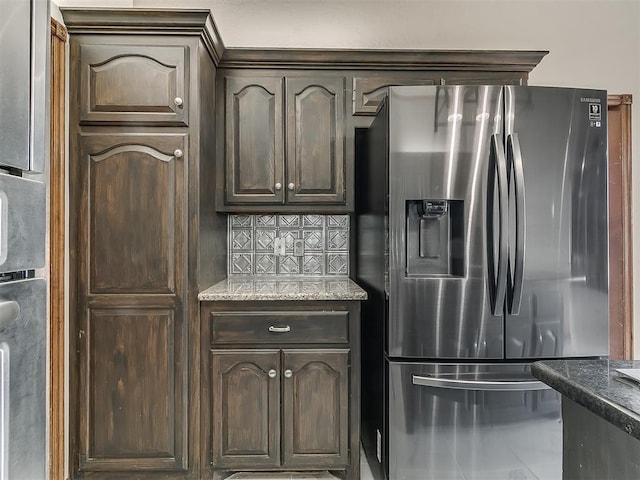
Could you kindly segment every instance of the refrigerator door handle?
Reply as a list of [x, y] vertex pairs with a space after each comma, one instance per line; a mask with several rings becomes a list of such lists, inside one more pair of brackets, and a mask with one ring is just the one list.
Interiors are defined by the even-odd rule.
[[526, 225], [525, 208], [525, 200], [524, 177], [522, 155], [517, 132], [507, 136], [507, 157], [509, 164], [509, 170], [513, 169], [514, 177], [516, 230], [515, 231], [515, 259], [513, 271], [513, 280], [510, 279], [508, 302], [509, 313], [513, 315], [518, 315], [521, 306], [524, 268], [525, 240], [525, 229]]
[[413, 385], [440, 388], [460, 390], [483, 391], [527, 391], [546, 390], [552, 388], [547, 385], [537, 380], [464, 380], [452, 378], [446, 378], [418, 375], [413, 374], [412, 379]]
[[[506, 159], [501, 135], [495, 133], [491, 138], [487, 192], [487, 213], [486, 217], [487, 247], [487, 271], [492, 313], [496, 315], [502, 315], [504, 302], [506, 294], [508, 257], [508, 245], [506, 240], [508, 233], [508, 193]], [[498, 185], [498, 206], [499, 218], [497, 276], [495, 270], [495, 255], [494, 248], [495, 244], [494, 219], [494, 195], [496, 178]]]

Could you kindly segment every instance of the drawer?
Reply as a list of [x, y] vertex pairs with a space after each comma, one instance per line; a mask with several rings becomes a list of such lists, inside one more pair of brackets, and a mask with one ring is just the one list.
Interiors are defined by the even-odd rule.
[[285, 343], [289, 344], [308, 343], [348, 343], [348, 311], [300, 311], [296, 312], [284, 311], [272, 311], [270, 312], [211, 312], [211, 342], [217, 344], [240, 344], [255, 343], [262, 344]]
[[187, 125], [188, 121], [188, 63], [189, 48], [185, 46], [110, 45], [102, 44], [80, 45], [80, 123], [121, 123], [126, 122], [152, 124]]

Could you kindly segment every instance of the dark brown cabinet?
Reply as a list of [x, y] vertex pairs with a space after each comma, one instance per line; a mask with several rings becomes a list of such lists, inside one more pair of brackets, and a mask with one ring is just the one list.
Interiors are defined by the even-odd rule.
[[261, 350], [211, 350], [212, 388], [212, 417], [214, 434], [212, 440], [212, 456], [214, 465], [227, 469], [254, 467], [282, 467], [294, 469], [302, 467], [327, 468], [345, 467], [348, 463], [348, 414], [349, 410], [348, 369], [349, 349]]
[[198, 397], [200, 351], [197, 292], [202, 284], [209, 285], [225, 275], [224, 256], [214, 251], [226, 239], [226, 217], [213, 213], [215, 170], [211, 161], [215, 149], [212, 141], [215, 67], [207, 41], [212, 39], [207, 11], [174, 12], [78, 10], [63, 11], [70, 34], [70, 150], [69, 155], [70, 283], [69, 478], [201, 479], [198, 450], [200, 405], [190, 399]]
[[172, 308], [176, 307], [184, 285], [184, 259], [181, 252], [184, 247], [184, 229], [181, 221], [185, 211], [183, 190], [186, 182], [184, 165], [188, 160], [188, 135], [180, 133], [165, 134], [85, 134], [80, 136], [78, 164], [79, 182], [82, 205], [78, 228], [81, 233], [79, 248], [85, 254], [82, 258], [87, 264], [80, 277], [91, 300], [94, 295], [123, 294], [140, 296], [140, 301], [149, 301], [144, 294], [170, 295]]
[[526, 80], [521, 73], [511, 72], [465, 72], [436, 71], [419, 74], [409, 74], [402, 72], [367, 72], [366, 76], [355, 75], [352, 80], [353, 91], [352, 114], [358, 116], [374, 116], [382, 101], [386, 97], [388, 87], [395, 86], [440, 85], [469, 85], [522, 84]]
[[276, 212], [281, 205], [313, 205], [346, 205], [345, 180], [345, 80], [344, 76], [310, 77], [227, 76], [224, 80], [225, 110], [225, 163], [226, 177], [224, 202], [227, 206], [223, 210], [234, 211], [233, 205], [265, 205]]
[[309, 466], [333, 468], [348, 466], [349, 385], [348, 364], [349, 349], [309, 349], [307, 350], [283, 350], [282, 355], [283, 396], [282, 401], [282, 422], [283, 466], [294, 468]]
[[287, 149], [286, 174], [287, 202], [298, 204], [310, 203], [331, 204], [344, 204], [346, 199], [345, 188], [345, 173], [344, 78], [314, 78], [286, 78], [286, 141]]
[[440, 83], [440, 75], [436, 71], [435, 73], [411, 76], [404, 73], [398, 73], [394, 74], [384, 73], [375, 74], [370, 72], [367, 76], [353, 76], [353, 90], [352, 115], [375, 115], [378, 108], [387, 94], [387, 90], [389, 86], [405, 85], [406, 86], [419, 85], [436, 85]]
[[206, 432], [202, 443], [208, 451], [214, 478], [223, 478], [228, 472], [250, 470], [336, 470], [345, 472], [347, 478], [357, 480], [359, 475], [359, 302], [271, 302], [206, 302], [201, 305], [202, 337], [208, 339], [209, 360], [202, 370], [210, 373], [203, 380], [203, 422]]
[[188, 125], [189, 91], [188, 46], [164, 45], [115, 45], [103, 43], [79, 45], [80, 79], [82, 86], [79, 102], [81, 123], [97, 123], [114, 122], [119, 124], [132, 122]]
[[212, 458], [214, 465], [227, 468], [241, 468], [250, 465], [268, 467], [280, 465], [280, 399], [279, 350], [259, 350], [211, 350], [211, 397], [213, 431], [217, 433], [212, 440]]
[[227, 131], [225, 144], [226, 170], [226, 201], [230, 203], [275, 204], [281, 203], [285, 200], [284, 177], [283, 97], [283, 79], [279, 77], [226, 77], [225, 82], [225, 123]]
[[78, 192], [78, 262], [79, 308], [78, 327], [81, 334], [79, 343], [80, 395], [78, 399], [80, 429], [79, 442], [79, 469], [84, 470], [141, 470], [186, 469], [186, 445], [184, 438], [188, 422], [184, 395], [188, 389], [184, 341], [187, 337], [185, 300], [184, 217], [185, 162], [188, 162], [187, 134], [84, 134], [79, 137], [79, 155], [74, 160]]

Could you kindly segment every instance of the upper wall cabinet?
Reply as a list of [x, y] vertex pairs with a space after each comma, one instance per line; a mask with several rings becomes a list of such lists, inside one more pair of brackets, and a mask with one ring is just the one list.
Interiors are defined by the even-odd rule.
[[317, 78], [287, 78], [286, 83], [286, 98], [287, 106], [286, 129], [287, 159], [286, 163], [287, 203], [308, 203], [345, 204], [344, 169], [345, 131], [344, 124], [344, 77], [323, 79]]
[[80, 123], [121, 123], [126, 122], [179, 125], [188, 125], [188, 72], [189, 46], [114, 45], [100, 44], [80, 45], [80, 71], [82, 88], [80, 92]]
[[369, 72], [365, 75], [357, 75], [353, 77], [353, 91], [352, 114], [359, 116], [371, 116], [375, 115], [380, 104], [387, 94], [388, 87], [393, 86], [438, 85], [469, 85], [522, 84], [524, 80], [522, 74], [510, 72], [444, 72], [430, 72], [418, 74], [408, 74], [404, 72]]
[[285, 197], [283, 188], [284, 158], [282, 113], [283, 109], [283, 79], [278, 77], [265, 77], [235, 78], [225, 78], [225, 123], [227, 131], [225, 144], [226, 168], [226, 202], [231, 203], [282, 203]]
[[388, 87], [392, 86], [403, 85], [409, 86], [416, 85], [434, 85], [440, 83], [440, 76], [436, 73], [432, 74], [431, 78], [423, 76], [411, 76], [404, 74], [372, 74], [370, 73], [366, 76], [355, 76], [353, 79], [353, 92], [352, 115], [375, 115], [378, 107], [387, 94]]
[[224, 202], [227, 210], [241, 210], [246, 206], [269, 206], [270, 210], [299, 206], [317, 209], [319, 205], [344, 206], [346, 202], [345, 183], [345, 77], [282, 77], [252, 76], [248, 77], [228, 77], [224, 78], [225, 98], [224, 116], [226, 128], [225, 143], [225, 164], [226, 178]]

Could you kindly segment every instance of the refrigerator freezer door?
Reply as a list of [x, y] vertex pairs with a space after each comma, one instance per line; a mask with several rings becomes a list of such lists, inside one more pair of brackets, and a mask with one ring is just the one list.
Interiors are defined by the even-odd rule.
[[[502, 88], [498, 86], [424, 86], [420, 87], [390, 87], [389, 94], [389, 314], [386, 351], [391, 358], [503, 358], [503, 310], [500, 304], [493, 313], [491, 297], [499, 297], [499, 289], [490, 288], [491, 282], [504, 283], [487, 277], [490, 271], [499, 277], [504, 268], [499, 265], [506, 257], [500, 254], [500, 242], [506, 235], [500, 221], [507, 193], [499, 194], [506, 184], [506, 166], [491, 151], [492, 139], [501, 138], [502, 120]], [[489, 261], [494, 261], [494, 269], [487, 269]], [[487, 236], [487, 227], [496, 234]]]
[[529, 374], [529, 365], [523, 364], [498, 365], [401, 363], [389, 362], [388, 367], [388, 480], [423, 480], [429, 478], [441, 480], [510, 480], [515, 478], [526, 480], [559, 480], [562, 476], [562, 430], [559, 394], [543, 386]]
[[606, 92], [602, 91], [556, 88], [507, 86], [505, 90], [505, 131], [510, 178], [510, 279], [507, 294], [505, 337], [506, 357], [511, 358], [542, 358], [608, 355], [607, 145]]
[[46, 280], [37, 278], [0, 284], [0, 415], [0, 449], [0, 479], [21, 479], [44, 480], [46, 476], [46, 382]]
[[43, 183], [11, 175], [0, 173], [0, 273], [34, 269], [44, 267], [45, 257], [45, 187]]

